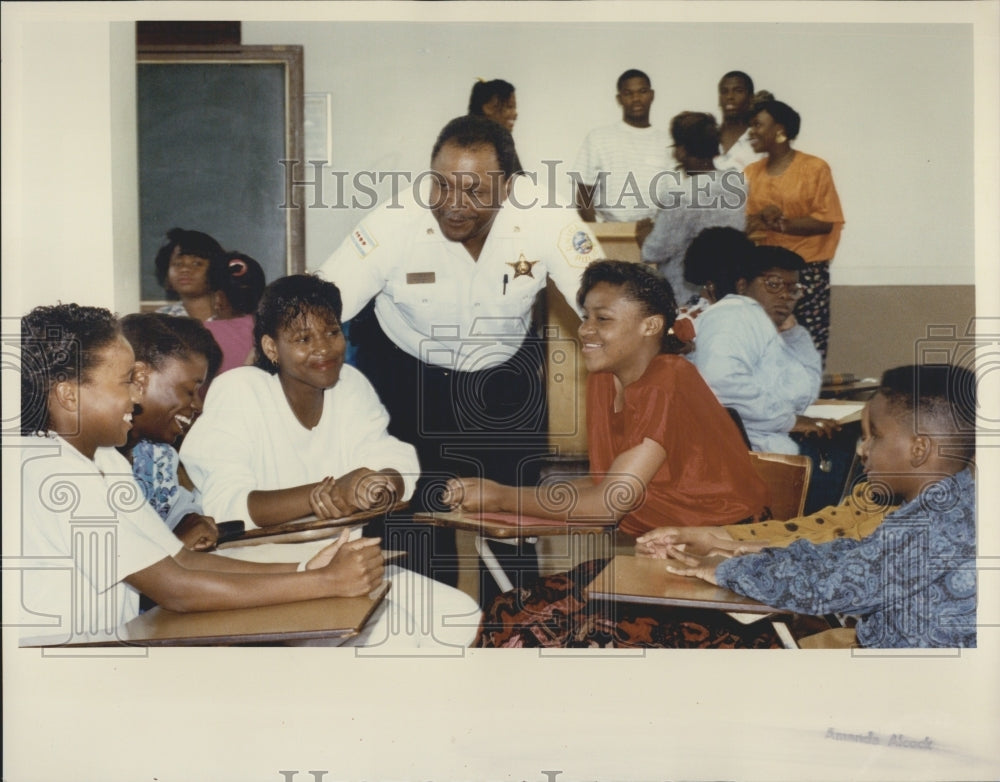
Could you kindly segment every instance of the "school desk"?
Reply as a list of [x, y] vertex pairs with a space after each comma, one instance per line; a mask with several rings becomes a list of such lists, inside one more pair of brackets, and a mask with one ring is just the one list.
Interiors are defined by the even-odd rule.
[[431, 513], [418, 513], [412, 518], [416, 522], [427, 523], [475, 533], [475, 548], [503, 593], [514, 588], [512, 583], [489, 546], [489, 540], [537, 542], [537, 537], [568, 536], [570, 552], [573, 562], [610, 556], [613, 550], [615, 522], [602, 523], [595, 521], [564, 522], [508, 513], [464, 513], [460, 511]]
[[179, 613], [156, 607], [142, 614], [107, 636], [75, 636], [71, 643], [66, 643], [67, 635], [22, 639], [19, 645], [23, 647], [57, 646], [61, 648], [129, 645], [138, 646], [220, 646], [294, 642], [324, 639], [338, 645], [359, 633], [390, 590], [391, 582], [386, 581], [368, 596], [323, 598], [260, 607], [215, 611]]
[[683, 607], [724, 611], [741, 623], [748, 624], [771, 616], [771, 625], [786, 648], [800, 648], [785, 622], [773, 615], [789, 615], [787, 611], [772, 607], [696, 577], [677, 575], [666, 570], [666, 560], [635, 556], [618, 555], [611, 560], [606, 567], [586, 588], [589, 600], [620, 601], [667, 607]]
[[234, 538], [230, 538], [219, 544], [217, 548], [224, 549], [257, 545], [267, 543], [297, 543], [336, 537], [344, 527], [360, 527], [373, 520], [404, 509], [408, 507], [408, 502], [399, 502], [388, 509], [384, 508], [357, 512], [338, 519], [322, 519], [312, 516], [276, 525], [251, 529]]

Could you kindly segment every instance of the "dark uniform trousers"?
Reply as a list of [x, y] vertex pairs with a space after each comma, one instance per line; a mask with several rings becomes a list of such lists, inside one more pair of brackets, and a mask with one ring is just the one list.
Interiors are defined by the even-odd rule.
[[[407, 551], [406, 567], [453, 586], [457, 583], [459, 565], [454, 530], [411, 522], [412, 512], [447, 510], [440, 498], [449, 477], [483, 477], [508, 485], [535, 486], [545, 458], [552, 452], [547, 443], [547, 413], [544, 374], [545, 358], [544, 341], [529, 335], [508, 362], [466, 373], [422, 362], [396, 346], [382, 331], [371, 303], [350, 322], [349, 336], [356, 349], [354, 363], [369, 379], [390, 415], [389, 434], [416, 447], [422, 472], [407, 516], [392, 515], [383, 525], [370, 525], [364, 534], [383, 537], [383, 547]], [[537, 560], [532, 544], [509, 545], [490, 543], [515, 586], [537, 577]], [[480, 567], [480, 599], [484, 606], [499, 592], [492, 577]], [[484, 339], [477, 355], [488, 358], [497, 342]]]

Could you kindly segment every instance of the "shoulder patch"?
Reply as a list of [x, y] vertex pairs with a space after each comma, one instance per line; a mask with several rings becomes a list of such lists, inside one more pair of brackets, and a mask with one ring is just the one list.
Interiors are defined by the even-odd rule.
[[564, 226], [559, 237], [558, 246], [564, 258], [569, 265], [576, 268], [584, 268], [593, 261], [601, 257], [596, 240], [584, 223], [577, 221]]
[[358, 225], [353, 231], [351, 235], [351, 240], [355, 249], [362, 258], [370, 253], [379, 245], [363, 226]]

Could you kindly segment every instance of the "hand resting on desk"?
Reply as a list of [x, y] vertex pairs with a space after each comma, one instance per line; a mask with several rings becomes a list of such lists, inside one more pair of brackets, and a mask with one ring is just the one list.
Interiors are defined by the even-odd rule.
[[465, 512], [499, 512], [505, 510], [503, 499], [504, 492], [510, 488], [490, 480], [474, 478], [453, 478], [448, 481], [441, 500], [452, 509], [458, 508]]
[[715, 554], [722, 554], [731, 556], [758, 551], [765, 546], [765, 542], [758, 543], [734, 540], [724, 528], [702, 527], [661, 527], [645, 533], [637, 538], [635, 550], [637, 556], [664, 559], [669, 557], [671, 551], [676, 550], [684, 552], [689, 555], [704, 556]]
[[716, 569], [719, 563], [729, 558], [731, 554], [715, 554], [705, 557], [699, 557], [687, 555], [682, 551], [674, 548], [669, 553], [665, 567], [667, 571], [676, 575], [699, 578], [714, 585], [719, 585], [716, 576]]
[[384, 559], [380, 550], [380, 538], [361, 538], [353, 541], [349, 540], [350, 529], [345, 529], [336, 541], [318, 552], [306, 565], [306, 570], [313, 570], [326, 567], [336, 573], [336, 577], [341, 583], [337, 591], [339, 595], [349, 597], [365, 595], [374, 590], [383, 579], [384, 573]]

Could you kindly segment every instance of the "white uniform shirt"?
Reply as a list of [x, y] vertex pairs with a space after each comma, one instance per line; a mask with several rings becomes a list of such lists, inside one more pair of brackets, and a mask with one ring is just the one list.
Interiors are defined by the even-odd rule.
[[39, 618], [63, 617], [60, 630], [72, 628], [76, 634], [94, 634], [109, 630], [138, 616], [140, 593], [122, 580], [180, 551], [182, 545], [148, 504], [133, 477], [130, 463], [113, 448], [97, 448], [93, 462], [57, 435], [21, 438], [22, 453], [22, 556], [67, 560], [65, 569], [51, 568], [28, 570], [24, 572], [22, 597], [24, 637], [48, 635], [55, 628]]
[[779, 333], [761, 305], [750, 297], [731, 294], [707, 309], [698, 318], [696, 349], [688, 355], [723, 406], [734, 408], [740, 415], [754, 451], [798, 454], [798, 447], [788, 434], [795, 422], [796, 415], [802, 414], [819, 396], [822, 372], [821, 360], [808, 332], [801, 326]]
[[[595, 188], [593, 204], [598, 222], [626, 222], [655, 217], [655, 200], [661, 173], [675, 167], [669, 149], [672, 142], [668, 130], [655, 127], [636, 128], [620, 120], [617, 124], [594, 129], [588, 134], [577, 156], [573, 170], [579, 173], [583, 184]], [[606, 180], [601, 177], [602, 172], [607, 172]]]
[[526, 178], [517, 177], [512, 194], [498, 211], [477, 262], [462, 245], [443, 236], [425, 198], [401, 197], [396, 205], [384, 204], [364, 219], [319, 269], [320, 275], [338, 285], [344, 299], [343, 320], [350, 320], [374, 296], [376, 316], [385, 334], [402, 350], [424, 362], [445, 368], [478, 371], [504, 363], [518, 350], [530, 326], [531, 309], [537, 293], [544, 288], [549, 275], [573, 308], [582, 270], [592, 261], [603, 257], [599, 243], [571, 209], [553, 203]]
[[714, 166], [718, 171], [732, 170], [743, 171], [751, 163], [766, 157], [766, 153], [758, 153], [753, 150], [749, 137], [749, 129], [747, 129], [727, 151], [723, 151], [720, 144], [720, 154], [714, 158]]
[[367, 379], [353, 367], [344, 365], [337, 384], [324, 392], [323, 411], [317, 426], [307, 430], [293, 414], [277, 376], [254, 367], [239, 367], [217, 377], [210, 387], [203, 412], [186, 436], [181, 449], [181, 460], [193, 482], [202, 492], [203, 512], [219, 521], [243, 519], [248, 528], [254, 528], [246, 503], [250, 491], [286, 489], [319, 481], [328, 476], [338, 477], [363, 466], [374, 470], [394, 468], [403, 476], [406, 500], [411, 496], [420, 470], [414, 447], [387, 434], [388, 415]]

